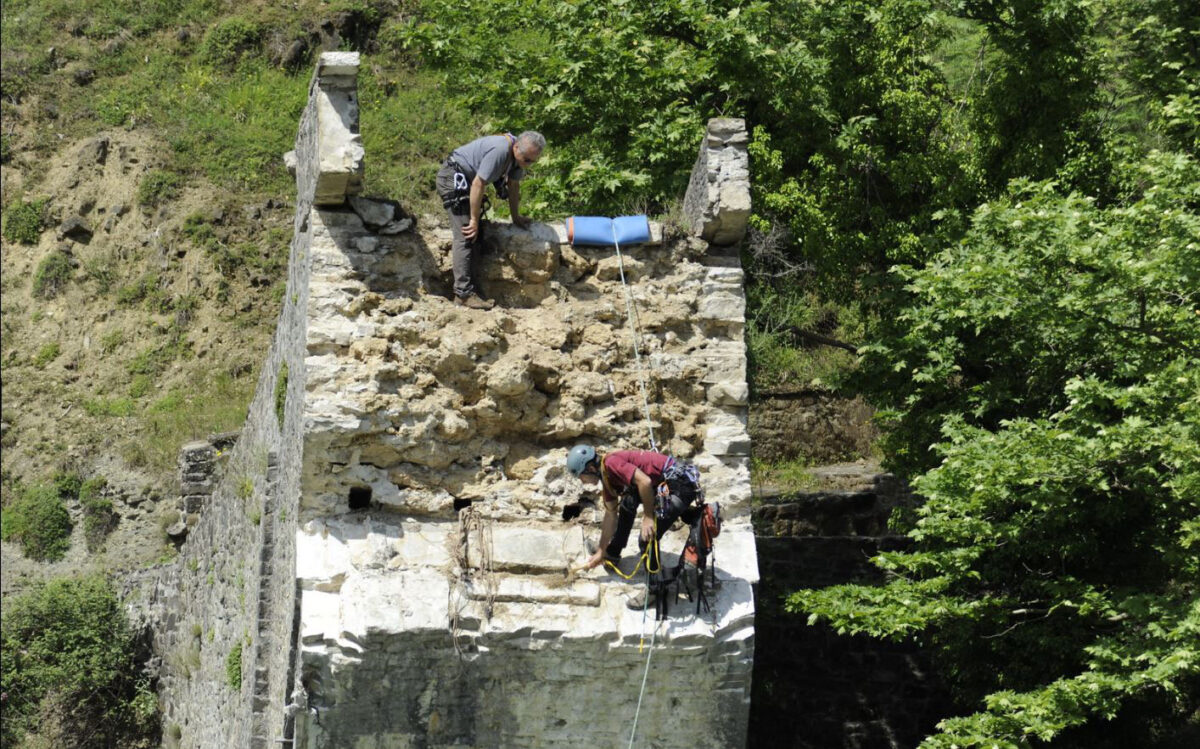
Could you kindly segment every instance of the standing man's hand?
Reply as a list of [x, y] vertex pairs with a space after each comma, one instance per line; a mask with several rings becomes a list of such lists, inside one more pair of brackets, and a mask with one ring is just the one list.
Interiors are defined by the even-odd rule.
[[462, 229], [463, 237], [469, 241], [475, 239], [478, 233], [482, 208], [484, 192], [486, 188], [486, 184], [478, 174], [471, 183], [469, 201], [469, 212], [470, 220]]

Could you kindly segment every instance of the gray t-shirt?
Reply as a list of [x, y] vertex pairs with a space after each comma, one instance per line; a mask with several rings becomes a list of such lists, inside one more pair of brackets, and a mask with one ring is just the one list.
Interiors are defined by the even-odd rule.
[[470, 182], [478, 175], [487, 183], [494, 183], [507, 173], [508, 179], [516, 181], [523, 178], [524, 170], [519, 167], [511, 154], [510, 139], [504, 135], [494, 135], [481, 137], [452, 151], [451, 158]]

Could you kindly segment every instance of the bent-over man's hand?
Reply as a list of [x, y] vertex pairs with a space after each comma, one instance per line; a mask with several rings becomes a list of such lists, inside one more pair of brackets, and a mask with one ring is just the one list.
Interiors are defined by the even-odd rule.
[[591, 555], [579, 569], [580, 571], [593, 569], [603, 563], [603, 550], [596, 550], [598, 551]]
[[643, 515], [641, 527], [640, 539], [643, 543], [647, 543], [654, 537], [654, 521], [653, 517]]
[[520, 215], [512, 215], [512, 223], [522, 229], [528, 229], [532, 222], [530, 218]]

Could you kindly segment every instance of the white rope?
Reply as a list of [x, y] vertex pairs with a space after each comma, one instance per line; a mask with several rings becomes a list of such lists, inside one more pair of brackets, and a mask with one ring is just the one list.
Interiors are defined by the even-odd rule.
[[639, 349], [639, 337], [640, 321], [630, 288], [626, 281], [623, 266], [623, 260], [616, 234], [614, 221], [612, 227], [614, 244], [618, 258], [620, 279], [626, 293], [627, 316], [630, 322], [635, 360], [637, 365], [639, 382], [643, 403], [643, 408], [649, 435], [649, 439], [652, 450], [657, 452], [648, 402], [647, 389]]
[[[652, 631], [652, 637], [649, 650], [647, 654], [646, 664], [633, 723], [628, 748], [632, 749], [634, 742], [641, 706], [645, 692], [648, 675], [659, 622], [656, 620], [654, 628]], [[647, 604], [648, 606], [649, 595], [647, 595]], [[643, 618], [645, 615], [645, 607], [643, 613]]]

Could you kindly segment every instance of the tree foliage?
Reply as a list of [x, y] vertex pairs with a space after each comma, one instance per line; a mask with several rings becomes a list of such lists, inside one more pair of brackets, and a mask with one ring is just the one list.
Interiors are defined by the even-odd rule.
[[788, 605], [845, 631], [897, 638], [921, 635], [941, 649], [946, 672], [967, 704], [983, 705], [977, 714], [945, 720], [926, 746], [1027, 746], [1071, 734], [1089, 721], [1112, 720], [1106, 734], [1063, 745], [1151, 745], [1162, 725], [1179, 725], [1200, 703], [1200, 350], [1200, 165], [1186, 156], [1159, 154], [1140, 167], [1145, 192], [1131, 203], [1103, 208], [1079, 194], [1060, 195], [1054, 182], [1017, 182], [1007, 197], [979, 207], [963, 242], [941, 253], [925, 267], [899, 269], [913, 301], [866, 357], [876, 399], [893, 405], [889, 450], [918, 474], [914, 486], [924, 500], [908, 527], [915, 551], [880, 555], [875, 561], [894, 578], [883, 587], [845, 586], [793, 594]]
[[537, 0], [449, 3], [427, 0], [404, 34], [406, 47], [446, 72], [447, 83], [462, 92], [469, 106], [498, 118], [487, 127], [536, 127], [548, 135], [549, 148], [528, 191], [534, 210], [597, 212], [660, 206], [682, 194], [707, 117], [745, 116], [754, 133], [754, 184], [761, 211], [783, 220], [797, 238], [794, 250], [841, 282], [865, 264], [879, 271], [898, 259], [917, 259], [937, 244], [928, 235], [942, 223], [949, 224], [974, 184], [947, 134], [945, 90], [927, 50], [945, 33], [931, 0], [901, 0], [834, 2], [687, 0], [642, 4], [623, 1], [550, 3]]

